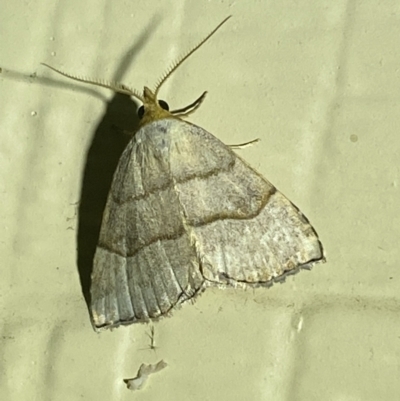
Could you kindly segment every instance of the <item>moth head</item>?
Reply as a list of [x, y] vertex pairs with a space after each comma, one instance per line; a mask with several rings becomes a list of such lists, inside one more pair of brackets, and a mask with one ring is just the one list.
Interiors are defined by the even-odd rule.
[[197, 99], [191, 104], [181, 109], [170, 111], [168, 103], [163, 100], [158, 100], [156, 94], [157, 90], [153, 92], [152, 90], [144, 86], [143, 95], [140, 99], [143, 104], [138, 109], [137, 113], [140, 120], [140, 126], [159, 120], [169, 118], [175, 118], [179, 119], [185, 117], [191, 113], [198, 108], [205, 98], [206, 92], [205, 92]]
[[143, 105], [139, 107], [137, 113], [140, 120], [140, 124], [142, 125], [158, 120], [166, 118], [171, 118], [172, 116], [169, 110], [169, 105], [165, 101], [157, 99], [156, 94], [147, 87], [144, 87], [142, 101]]

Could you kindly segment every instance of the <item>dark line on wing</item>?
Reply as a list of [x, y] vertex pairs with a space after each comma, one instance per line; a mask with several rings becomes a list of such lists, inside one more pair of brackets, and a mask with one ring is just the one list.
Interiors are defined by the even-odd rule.
[[268, 193], [264, 194], [260, 207], [253, 213], [239, 214], [239, 212], [223, 212], [217, 213], [204, 218], [188, 219], [186, 223], [193, 227], [199, 227], [207, 225], [212, 223], [218, 220], [249, 220], [254, 218], [258, 216], [263, 210], [267, 204], [271, 196], [277, 192], [276, 188], [272, 186]]
[[[186, 223], [193, 227], [198, 227], [205, 226], [211, 224], [216, 221], [221, 220], [247, 220], [252, 219], [256, 217], [263, 211], [269, 200], [271, 196], [277, 192], [276, 187], [271, 187], [271, 188], [267, 195], [265, 195], [261, 205], [256, 212], [244, 216], [242, 215], [234, 215], [226, 213], [218, 213], [202, 219], [195, 223], [188, 221]], [[150, 246], [156, 242], [159, 241], [175, 240], [181, 237], [187, 233], [183, 225], [180, 230], [172, 234], [158, 236], [152, 238], [144, 244], [133, 251], [133, 252], [125, 254], [118, 250], [114, 249], [107, 244], [100, 241], [97, 246], [100, 248], [116, 254], [124, 258], [131, 257], [135, 256], [138, 252], [147, 247]]]
[[[145, 199], [151, 195], [164, 191], [169, 188], [173, 185], [173, 178], [172, 178], [162, 185], [144, 193], [144, 194], [137, 196], [133, 196], [126, 199], [121, 200], [116, 197], [113, 192], [111, 192], [112, 200], [117, 204], [121, 205], [127, 203], [133, 202], [139, 200]], [[198, 173], [189, 175], [179, 180], [174, 181], [179, 184], [188, 182], [197, 178], [202, 179], [206, 179], [210, 177], [215, 176], [223, 172], [229, 172], [234, 167], [235, 163], [234, 157], [231, 162], [226, 167], [222, 168], [216, 168], [209, 171], [203, 174]]]
[[182, 225], [181, 228], [176, 232], [172, 234], [161, 235], [156, 237], [152, 238], [144, 244], [136, 249], [131, 253], [124, 253], [119, 250], [112, 248], [108, 244], [103, 242], [99, 242], [97, 246], [102, 249], [106, 250], [113, 253], [125, 258], [134, 256], [141, 250], [159, 241], [175, 240], [187, 233]]

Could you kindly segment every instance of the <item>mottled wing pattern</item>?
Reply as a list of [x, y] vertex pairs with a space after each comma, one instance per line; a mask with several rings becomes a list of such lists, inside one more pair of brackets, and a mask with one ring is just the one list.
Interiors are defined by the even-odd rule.
[[[207, 281], [219, 284], [268, 284], [290, 272], [294, 272], [303, 267], [309, 267], [315, 262], [324, 260], [323, 249], [316, 233], [304, 215], [283, 195], [270, 183], [234, 153], [231, 149], [205, 130], [192, 124], [185, 123], [185, 129], [177, 129], [170, 145], [170, 169], [176, 181], [176, 187], [180, 202], [184, 210], [186, 225], [190, 227], [201, 263], [203, 276]], [[220, 154], [220, 163], [215, 165], [214, 160], [207, 158], [210, 148], [214, 154]], [[186, 174], [189, 159], [190, 175]], [[198, 149], [198, 143], [204, 144]]]
[[91, 292], [91, 306], [94, 325], [99, 328], [144, 321], [162, 316], [181, 303], [193, 297], [207, 284], [267, 284], [289, 272], [324, 259], [322, 247], [314, 230], [300, 211], [259, 174], [245, 163], [223, 143], [200, 127], [176, 119], [163, 119], [144, 126], [136, 134], [121, 157], [105, 209], [99, 241], [95, 256]]
[[104, 213], [99, 240], [94, 259], [91, 289], [91, 309], [94, 326], [98, 328], [107, 328], [130, 323], [147, 321], [165, 315], [177, 305], [194, 296], [202, 287], [204, 279], [200, 271], [196, 248], [184, 223], [183, 211], [173, 181], [169, 166], [168, 135], [163, 128], [162, 121], [145, 126], [138, 131], [123, 153], [116, 170]]

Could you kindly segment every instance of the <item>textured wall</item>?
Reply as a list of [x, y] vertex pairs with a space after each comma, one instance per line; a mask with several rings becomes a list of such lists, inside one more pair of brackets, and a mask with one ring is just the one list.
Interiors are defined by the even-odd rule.
[[[400, 9], [396, 1], [305, 1], [255, 2], [243, 1], [58, 1], [41, 0], [34, 2], [4, 2], [0, 16], [1, 55], [0, 92], [0, 223], [0, 320], [0, 400], [129, 400], [139, 395], [141, 400], [308, 400], [398, 400], [400, 343], [399, 209], [400, 95]], [[147, 349], [149, 326], [135, 325], [96, 335], [92, 329], [85, 300], [92, 258], [107, 192], [117, 160], [129, 138], [125, 133], [137, 126], [134, 103], [105, 89], [87, 86], [66, 79], [39, 65], [43, 61], [75, 75], [121, 81], [140, 90], [145, 85], [152, 86], [177, 57], [200, 40], [230, 13], [234, 17], [170, 79], [160, 94], [176, 109], [209, 90], [208, 98], [190, 121], [205, 128], [226, 143], [239, 143], [260, 137], [262, 142], [237, 152], [255, 167], [306, 214], [318, 232], [326, 250], [328, 263], [286, 279], [284, 284], [254, 291], [209, 289], [194, 303], [155, 325], [156, 350]], [[129, 392], [121, 379], [135, 376], [141, 363], [154, 363], [163, 358], [170, 366], [152, 377], [140, 395]]]

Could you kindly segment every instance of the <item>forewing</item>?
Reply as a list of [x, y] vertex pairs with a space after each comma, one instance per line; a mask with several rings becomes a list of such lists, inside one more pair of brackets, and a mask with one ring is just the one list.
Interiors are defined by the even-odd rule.
[[[283, 195], [271, 184], [220, 141], [200, 127], [189, 125], [182, 136], [175, 137], [176, 147], [171, 142], [170, 161], [172, 174], [177, 180], [176, 186], [180, 202], [183, 208], [187, 225], [191, 230], [202, 265], [202, 274], [210, 282], [221, 284], [269, 284], [289, 273], [324, 260], [323, 249], [315, 231], [303, 214]], [[184, 176], [184, 162], [191, 160], [191, 174]], [[216, 154], [225, 162], [215, 165], [214, 159]], [[198, 143], [207, 144], [199, 150]]]
[[185, 227], [180, 203], [174, 187], [168, 159], [168, 148], [158, 140], [165, 136], [163, 125], [158, 121], [140, 129], [124, 151], [114, 176], [104, 213], [99, 240], [94, 259], [91, 289], [91, 309], [94, 326], [98, 328], [106, 328], [158, 318], [169, 313], [174, 307], [191, 298], [201, 289], [204, 279], [199, 270], [199, 264], [195, 247]]

